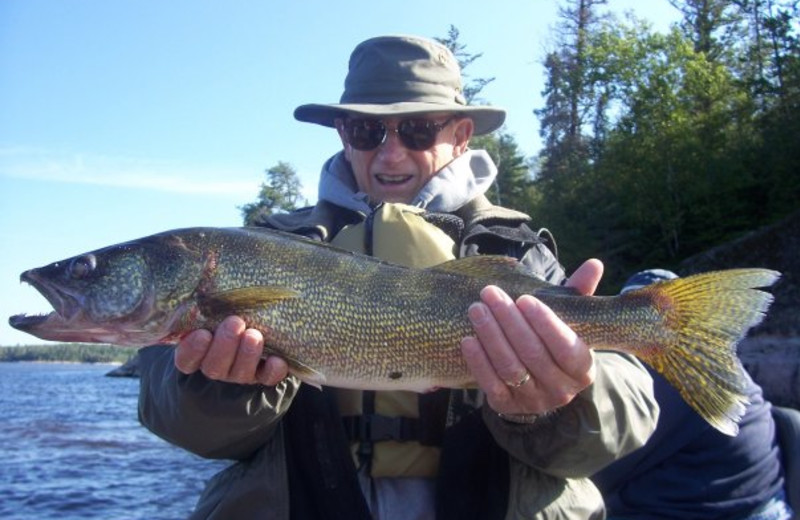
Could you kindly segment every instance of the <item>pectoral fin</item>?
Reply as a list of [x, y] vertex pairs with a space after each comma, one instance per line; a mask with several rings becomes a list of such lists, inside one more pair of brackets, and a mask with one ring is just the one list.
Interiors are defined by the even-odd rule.
[[289, 288], [274, 286], [250, 286], [209, 293], [197, 300], [205, 315], [234, 315], [262, 307], [276, 304], [288, 299], [301, 297], [299, 292]]

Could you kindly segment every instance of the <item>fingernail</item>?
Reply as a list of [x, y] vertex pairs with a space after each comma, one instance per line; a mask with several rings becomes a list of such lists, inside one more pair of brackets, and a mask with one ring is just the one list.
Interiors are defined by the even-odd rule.
[[212, 339], [212, 334], [208, 331], [204, 329], [201, 329], [196, 331], [188, 338], [190, 347], [192, 351], [197, 352], [205, 351]]
[[259, 331], [252, 329], [247, 329], [244, 334], [244, 336], [241, 343], [246, 353], [250, 354], [261, 353], [263, 350], [263, 348]]
[[506, 292], [494, 286], [486, 286], [481, 293], [481, 297], [484, 303], [491, 306], [499, 306], [501, 305], [506, 306], [514, 303], [513, 302]]
[[474, 303], [469, 307], [468, 311], [468, 315], [471, 321], [476, 325], [480, 325], [484, 323], [488, 320], [488, 312], [484, 304], [478, 303]]

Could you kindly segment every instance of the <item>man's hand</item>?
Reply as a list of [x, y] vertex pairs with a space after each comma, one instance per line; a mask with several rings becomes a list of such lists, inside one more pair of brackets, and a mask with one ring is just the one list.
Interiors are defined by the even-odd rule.
[[[530, 295], [521, 296], [515, 303], [503, 290], [489, 285], [481, 293], [481, 300], [470, 307], [468, 314], [475, 330], [475, 337], [464, 338], [461, 345], [463, 355], [480, 388], [485, 392], [490, 408], [502, 414], [541, 414], [567, 404], [581, 391], [594, 382], [595, 372], [593, 357], [587, 345], [543, 303]], [[602, 275], [603, 267], [599, 260], [587, 260], [565, 284], [585, 295], [593, 294]]]
[[175, 364], [177, 369], [187, 375], [200, 370], [208, 379], [241, 384], [259, 384], [274, 386], [288, 375], [288, 366], [282, 358], [271, 356], [262, 360], [263, 346], [263, 337], [260, 331], [246, 328], [245, 322], [240, 317], [232, 316], [225, 319], [217, 328], [213, 334], [206, 330], [195, 330], [180, 341], [175, 350]]

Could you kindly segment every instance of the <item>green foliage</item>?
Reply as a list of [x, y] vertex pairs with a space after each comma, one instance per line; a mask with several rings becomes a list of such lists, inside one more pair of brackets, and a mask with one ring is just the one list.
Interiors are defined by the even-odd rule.
[[39, 345], [4, 347], [0, 347], [0, 362], [18, 362], [22, 361], [35, 362], [64, 362], [87, 363], [125, 363], [136, 354], [136, 350], [131, 348], [124, 348], [108, 345], [72, 343], [60, 343], [51, 345]]
[[295, 169], [288, 163], [279, 160], [278, 164], [266, 170], [267, 182], [262, 183], [257, 201], [240, 207], [245, 225], [254, 225], [265, 217], [274, 213], [291, 211], [308, 202], [301, 195], [302, 186]]
[[[548, 55], [544, 63], [548, 76], [544, 107], [538, 110], [545, 146], [540, 155], [531, 212], [538, 222], [554, 230], [565, 265], [571, 269], [588, 256], [598, 256], [607, 263], [607, 283], [614, 285], [640, 267], [674, 267], [683, 259], [783, 217], [795, 208], [800, 197], [800, 153], [795, 143], [800, 142], [797, 25], [797, 12], [787, 8], [752, 14], [763, 2], [674, 0], [685, 16], [684, 22], [667, 34], [657, 34], [636, 18], [587, 26], [578, 45], [575, 18], [564, 20], [562, 31], [575, 37]], [[574, 0], [570, 3], [586, 8], [587, 3]], [[742, 35], [759, 35], [743, 42]]]
[[470, 148], [485, 150], [491, 157], [498, 169], [498, 175], [490, 191], [487, 195], [495, 204], [524, 211], [528, 210], [531, 200], [530, 192], [532, 185], [531, 169], [524, 155], [520, 150], [515, 138], [510, 134], [500, 131], [487, 135], [474, 137], [471, 141]]

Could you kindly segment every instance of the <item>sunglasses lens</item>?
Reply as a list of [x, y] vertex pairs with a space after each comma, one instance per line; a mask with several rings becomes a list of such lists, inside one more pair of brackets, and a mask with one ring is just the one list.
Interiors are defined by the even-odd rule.
[[384, 140], [386, 133], [386, 127], [380, 120], [362, 119], [352, 119], [345, 122], [345, 130], [347, 141], [353, 148], [363, 151], [369, 151], [374, 149]]
[[408, 149], [416, 151], [428, 150], [435, 143], [440, 127], [434, 122], [424, 119], [407, 119], [400, 122], [397, 131], [399, 137], [402, 142]]
[[[432, 147], [436, 141], [438, 134], [453, 118], [441, 124], [422, 118], [409, 118], [399, 122], [396, 131], [403, 145], [411, 151], [424, 151]], [[354, 148], [361, 151], [371, 151], [378, 147], [384, 140], [388, 131], [383, 121], [376, 119], [348, 119], [344, 125], [345, 135], [348, 143]]]

